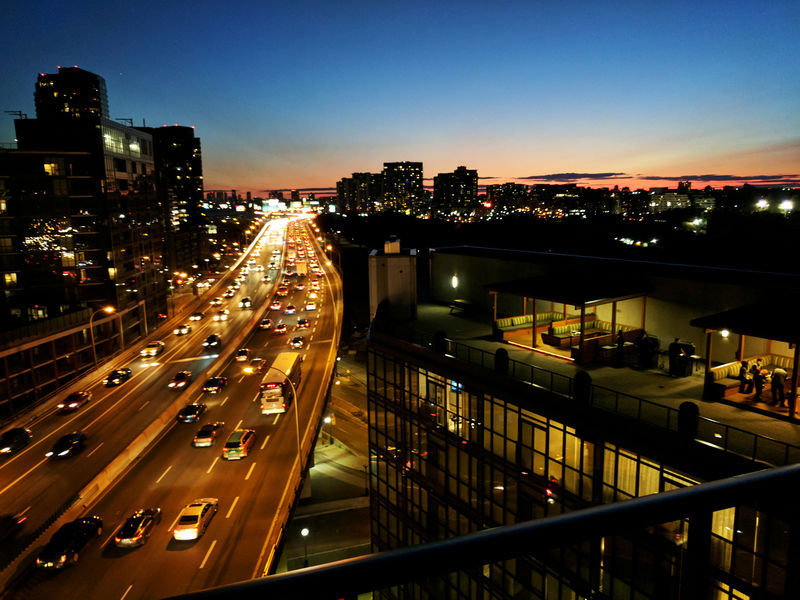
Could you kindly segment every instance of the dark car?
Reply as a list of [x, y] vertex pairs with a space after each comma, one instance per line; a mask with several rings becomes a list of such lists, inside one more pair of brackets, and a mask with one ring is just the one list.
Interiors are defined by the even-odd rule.
[[273, 334], [285, 334], [287, 331], [287, 326], [283, 323], [278, 323], [273, 329]]
[[68, 458], [76, 453], [85, 446], [85, 442], [87, 438], [86, 434], [82, 432], [73, 432], [63, 436], [57, 440], [50, 451], [45, 456], [55, 459], [64, 458]]
[[32, 438], [32, 432], [26, 428], [21, 427], [9, 429], [0, 436], [0, 455], [4, 456], [16, 453], [28, 444]]
[[225, 422], [214, 422], [205, 424], [195, 435], [191, 444], [195, 447], [209, 447], [213, 445], [218, 434], [222, 431]]
[[192, 403], [194, 404], [189, 404], [180, 410], [176, 418], [179, 422], [186, 423], [191, 423], [199, 421], [199, 417], [206, 409], [206, 405], [202, 403]]
[[58, 569], [77, 562], [80, 550], [94, 537], [99, 537], [102, 533], [102, 520], [96, 516], [77, 519], [62, 526], [51, 538], [36, 560], [36, 565], [41, 568], [50, 569]]
[[289, 342], [289, 345], [293, 348], [298, 349], [303, 348], [304, 344], [305, 344], [305, 340], [303, 336], [295, 336], [297, 337], [293, 337]]
[[259, 325], [259, 328], [263, 330], [271, 328], [273, 324], [273, 320], [268, 318], [263, 318]]
[[227, 377], [216, 376], [208, 379], [205, 383], [203, 387], [203, 392], [216, 393], [221, 392], [227, 383]]
[[190, 320], [195, 321], [201, 320], [205, 317], [203, 312], [195, 312], [190, 316]]
[[81, 391], [74, 392], [66, 397], [63, 402], [59, 403], [57, 406], [61, 412], [69, 412], [75, 410], [88, 402], [92, 399], [92, 392], [88, 390], [83, 390]]
[[177, 390], [181, 390], [185, 387], [191, 382], [192, 376], [191, 372], [187, 370], [183, 370], [176, 373], [171, 381], [168, 385], [169, 388]]
[[215, 349], [220, 347], [222, 341], [220, 336], [216, 334], [211, 334], [213, 335], [209, 335], [203, 343], [203, 346], [208, 349]]
[[27, 517], [21, 514], [15, 515], [6, 514], [4, 515], [0, 515], [0, 543], [5, 547], [13, 545], [15, 539], [24, 526]]
[[310, 327], [310, 323], [309, 319], [305, 318], [301, 318], [297, 320], [296, 328], [299, 329], [304, 328], [308, 328]]
[[114, 538], [116, 546], [125, 548], [142, 546], [147, 540], [157, 524], [161, 521], [161, 508], [153, 508], [151, 509], [141, 509], [132, 514], [118, 531]]
[[108, 375], [104, 381], [105, 387], [112, 387], [120, 384], [130, 379], [132, 373], [130, 368], [124, 368], [122, 369], [118, 369], [113, 371]]

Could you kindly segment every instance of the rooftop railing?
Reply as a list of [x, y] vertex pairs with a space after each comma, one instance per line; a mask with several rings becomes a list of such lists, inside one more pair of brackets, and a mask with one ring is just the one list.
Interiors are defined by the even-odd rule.
[[[800, 446], [795, 445], [752, 432], [700, 415], [695, 439], [711, 446], [757, 461], [776, 466], [800, 463]], [[588, 400], [592, 407], [657, 427], [678, 432], [678, 409], [674, 407], [598, 385], [592, 384]], [[573, 377], [509, 358], [508, 363], [508, 375], [520, 381], [526, 382], [536, 387], [571, 398], [575, 398]], [[445, 338], [445, 354], [465, 362], [495, 370], [496, 353], [457, 341]], [[435, 335], [424, 332], [405, 330], [403, 337], [412, 343], [433, 349], [435, 345]]]

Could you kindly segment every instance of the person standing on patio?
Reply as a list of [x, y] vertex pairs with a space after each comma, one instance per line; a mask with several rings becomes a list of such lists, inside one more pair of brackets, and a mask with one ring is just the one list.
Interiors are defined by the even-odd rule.
[[738, 378], [740, 381], [739, 392], [743, 394], [749, 394], [753, 392], [754, 383], [752, 375], [749, 371], [749, 365], [747, 360], [742, 360], [740, 368]]
[[772, 373], [771, 385], [772, 405], [775, 406], [781, 407], [785, 406], [785, 382], [788, 374], [786, 370], [780, 367], [776, 367]]
[[754, 400], [760, 400], [760, 397], [763, 390], [764, 381], [765, 377], [762, 373], [763, 366], [763, 362], [761, 358], [758, 358], [755, 363], [751, 368], [755, 390]]
[[679, 370], [680, 357], [683, 353], [678, 337], [677, 336], [668, 348], [669, 366], [669, 374], [676, 377], [680, 375]]

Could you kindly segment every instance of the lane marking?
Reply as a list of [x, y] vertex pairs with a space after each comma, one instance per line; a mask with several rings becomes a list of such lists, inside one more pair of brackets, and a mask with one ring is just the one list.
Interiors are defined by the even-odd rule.
[[99, 442], [101, 443], [86, 456], [88, 458], [98, 450], [100, 449], [100, 447], [105, 443], [103, 442]]
[[238, 501], [239, 497], [240, 496], [236, 496], [233, 501], [231, 506], [225, 517], [227, 519], [230, 517]]
[[220, 407], [224, 405], [227, 401], [229, 398], [229, 396], [226, 396], [222, 401], [220, 404]]
[[250, 477], [256, 465], [255, 461], [251, 466], [246, 476], [245, 475], [245, 480], [248, 480]]
[[267, 435], [264, 440], [260, 448], [262, 450], [264, 449], [267, 443], [270, 438], [270, 435]]
[[137, 411], [138, 412], [145, 408], [149, 402], [149, 400], [143, 403]]
[[112, 532], [108, 537], [103, 543], [103, 544], [100, 546], [104, 548], [110, 542], [111, 538], [115, 536], [117, 530], [116, 526], [112, 531]]
[[238, 429], [241, 425], [243, 420], [240, 420], [237, 424], [235, 428], [233, 429]]
[[166, 475], [171, 469], [171, 465], [167, 467], [167, 468], [158, 479], [157, 479], [155, 483], [158, 484]]
[[46, 457], [40, 461], [33, 466], [27, 471], [18, 477], [1, 490], [0, 491], [0, 495], [1, 495], [10, 488], [42, 464], [48, 461]]
[[120, 600], [124, 600], [132, 588], [132, 584], [128, 586], [128, 587], [121, 597]]
[[213, 540], [204, 558], [199, 567], [199, 569], [203, 569], [208, 559], [216, 544], [217, 540]]
[[238, 381], [238, 383], [240, 383], [244, 380], [245, 376], [243, 374]]
[[280, 413], [277, 413], [275, 416], [275, 417], [272, 424], [273, 425], [277, 424], [278, 421], [280, 416]]
[[168, 533], [172, 534], [173, 531], [180, 517], [180, 514], [178, 514], [168, 530]]
[[219, 457], [215, 457], [215, 458], [211, 465], [206, 472], [207, 474], [210, 473], [213, 468], [219, 459]]

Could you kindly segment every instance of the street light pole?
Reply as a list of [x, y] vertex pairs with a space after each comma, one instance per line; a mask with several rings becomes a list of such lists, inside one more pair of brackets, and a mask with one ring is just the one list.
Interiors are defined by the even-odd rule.
[[308, 555], [307, 538], [310, 532], [308, 528], [303, 528], [300, 533], [303, 538], [304, 544], [304, 567], [308, 567]]
[[297, 391], [295, 386], [286, 373], [281, 370], [271, 366], [270, 369], [280, 374], [285, 377], [291, 388], [293, 397], [294, 411], [296, 432], [297, 448], [298, 458], [300, 462], [301, 472], [302, 473], [304, 466], [304, 462], [302, 454], [300, 437], [299, 422], [299, 401]]
[[108, 314], [114, 313], [116, 309], [112, 306], [106, 306], [99, 309], [92, 313], [89, 320], [89, 325], [91, 345], [92, 346], [93, 360], [94, 365], [97, 366], [97, 357], [93, 327], [93, 320], [95, 316], [101, 312], [104, 312]]

